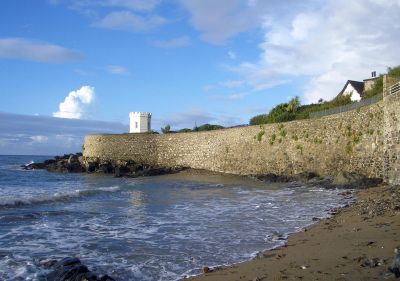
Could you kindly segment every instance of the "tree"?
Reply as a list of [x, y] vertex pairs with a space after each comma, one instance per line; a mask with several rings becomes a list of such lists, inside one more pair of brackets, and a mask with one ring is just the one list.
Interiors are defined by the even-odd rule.
[[163, 128], [161, 128], [161, 130], [163, 134], [167, 134], [170, 133], [170, 125], [168, 124]]
[[293, 98], [289, 101], [289, 102], [287, 106], [287, 111], [291, 113], [295, 113], [300, 106], [300, 100], [298, 96], [297, 96]]

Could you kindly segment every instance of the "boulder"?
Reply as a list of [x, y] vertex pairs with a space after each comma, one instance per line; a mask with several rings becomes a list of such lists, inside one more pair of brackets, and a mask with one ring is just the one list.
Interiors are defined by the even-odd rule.
[[[81, 262], [78, 258], [73, 258], [69, 257], [61, 260], [55, 263], [53, 261], [49, 266], [53, 270], [49, 273], [48, 273], [45, 280], [50, 281], [116, 281], [107, 275], [99, 277], [91, 271], [84, 265]], [[48, 264], [46, 261], [46, 265]]]
[[357, 189], [361, 189], [370, 187], [375, 186], [381, 183], [382, 183], [382, 179], [376, 178], [369, 178], [363, 175], [361, 175], [354, 173], [344, 172], [340, 172], [333, 178], [332, 183], [334, 187], [344, 188]]
[[390, 267], [389, 266], [389, 271], [393, 273], [397, 279], [398, 278], [400, 277], [400, 254], [397, 248], [395, 251], [397, 254], [394, 258], [392, 263]]

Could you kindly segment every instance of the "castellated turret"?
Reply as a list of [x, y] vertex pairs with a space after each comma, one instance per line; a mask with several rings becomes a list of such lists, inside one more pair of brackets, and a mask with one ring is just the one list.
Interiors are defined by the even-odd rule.
[[145, 112], [131, 112], [129, 113], [130, 121], [130, 133], [141, 133], [150, 132], [151, 130], [151, 113]]

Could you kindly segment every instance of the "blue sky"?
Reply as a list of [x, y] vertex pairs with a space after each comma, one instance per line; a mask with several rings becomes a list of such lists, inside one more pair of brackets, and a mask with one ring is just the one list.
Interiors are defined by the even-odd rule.
[[[121, 132], [127, 129], [129, 111], [148, 111], [153, 113], [153, 129], [170, 124], [174, 130], [185, 127], [193, 128], [194, 124], [215, 123], [227, 126], [248, 123], [249, 117], [266, 112], [275, 105], [298, 95], [304, 103], [316, 102], [319, 98], [329, 99], [336, 95], [348, 79], [359, 80], [369, 77], [371, 71], [384, 72], [387, 67], [400, 64], [398, 49], [400, 45], [400, 26], [395, 19], [400, 13], [400, 2], [396, 0], [307, 0], [303, 1], [289, 0], [94, 0], [5, 0], [0, 2], [0, 83], [1, 87], [0, 120], [0, 154], [50, 154], [80, 150], [83, 134], [97, 132]], [[77, 127], [80, 131], [72, 129], [68, 133], [70, 141], [68, 148], [60, 141], [63, 131], [43, 130], [49, 123]], [[17, 127], [3, 126], [7, 123], [14, 124], [16, 115], [27, 122], [18, 122]], [[75, 118], [74, 122], [66, 124], [64, 118]]]

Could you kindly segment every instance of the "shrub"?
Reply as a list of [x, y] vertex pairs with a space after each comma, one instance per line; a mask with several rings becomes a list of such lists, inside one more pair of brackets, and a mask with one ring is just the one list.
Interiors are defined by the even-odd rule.
[[203, 124], [205, 125], [202, 125], [198, 127], [195, 127], [198, 129], [195, 131], [206, 131], [215, 130], [224, 129], [224, 127], [219, 125], [207, 124]]
[[276, 135], [274, 134], [272, 134], [269, 139], [269, 140], [270, 145], [274, 145], [273, 144], [276, 139]]
[[351, 142], [348, 142], [345, 148], [345, 150], [347, 154], [351, 154], [353, 150], [353, 147]]
[[170, 133], [170, 125], [168, 124], [163, 128], [161, 128], [161, 130], [163, 134], [167, 134]]
[[265, 131], [260, 131], [257, 135], [257, 139], [260, 143], [262, 139], [262, 137], [265, 133]]

